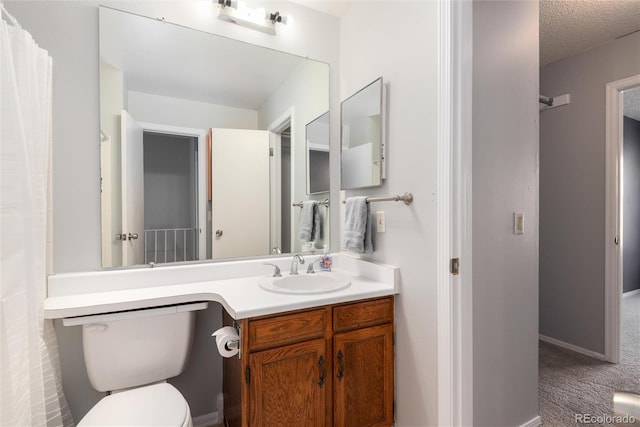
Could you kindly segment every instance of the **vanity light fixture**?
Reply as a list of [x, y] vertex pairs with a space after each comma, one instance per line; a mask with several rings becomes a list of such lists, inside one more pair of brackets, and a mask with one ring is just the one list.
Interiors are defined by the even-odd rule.
[[276, 23], [282, 23], [283, 25], [287, 25], [288, 18], [289, 17], [280, 15], [279, 10], [274, 13], [269, 14], [269, 20], [275, 24]]
[[218, 4], [219, 9], [218, 16], [219, 19], [273, 35], [276, 35], [275, 24], [279, 23], [286, 25], [289, 17], [283, 16], [277, 11], [273, 13], [267, 13], [263, 8], [255, 9], [248, 8], [244, 3], [237, 0], [213, 0], [213, 2]]
[[238, 1], [236, 0], [218, 0], [217, 2], [220, 6], [225, 7], [230, 7], [234, 9], [237, 9], [238, 7]]

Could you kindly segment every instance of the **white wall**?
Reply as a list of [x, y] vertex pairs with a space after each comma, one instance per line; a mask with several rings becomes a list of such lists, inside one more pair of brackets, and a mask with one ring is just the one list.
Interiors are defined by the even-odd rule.
[[541, 93], [548, 96], [571, 94], [571, 104], [544, 112], [540, 116], [540, 333], [547, 336], [599, 353], [604, 354], [605, 180], [605, 87], [607, 83], [640, 74], [640, 33], [635, 33], [573, 57], [547, 65], [540, 70]]
[[[340, 98], [344, 99], [382, 75], [389, 84], [388, 157], [387, 180], [381, 187], [347, 192], [347, 196], [361, 195], [376, 196], [413, 192], [416, 201], [410, 206], [391, 202], [370, 205], [373, 211], [382, 210], [386, 213], [386, 233], [375, 235], [375, 252], [366, 258], [400, 267], [401, 283], [396, 308], [396, 417], [398, 426], [418, 426], [437, 425], [436, 270], [436, 139], [438, 6], [436, 2], [396, 1], [392, 7], [385, 2], [354, 2], [340, 21]], [[336, 140], [332, 140], [332, 194], [336, 194], [340, 169]]]
[[206, 130], [213, 127], [224, 128], [249, 129], [257, 129], [258, 112], [254, 110], [231, 107], [190, 100], [168, 97], [129, 90], [128, 95], [127, 110], [137, 121], [158, 124]]
[[[538, 1], [478, 1], [473, 3], [473, 123], [472, 127], [473, 225], [473, 382], [474, 426], [520, 426], [538, 415], [537, 380], [538, 330], [538, 153]], [[524, 212], [525, 234], [513, 235], [513, 212]]]
[[[99, 180], [99, 71], [98, 4], [105, 4], [152, 17], [163, 17], [168, 21], [248, 42], [323, 61], [331, 65], [331, 110], [338, 108], [338, 19], [292, 3], [275, 1], [269, 3], [273, 8], [295, 17], [295, 25], [282, 27], [275, 37], [216, 19], [216, 7], [209, 0], [162, 2], [136, 1], [116, 2], [81, 1], [6, 1], [5, 6], [34, 37], [37, 42], [53, 56], [53, 192], [54, 238], [54, 271], [58, 273], [76, 271], [99, 270], [101, 265], [100, 203]], [[215, 410], [215, 387], [219, 387], [219, 371], [212, 369], [209, 350], [210, 316], [199, 314], [196, 327], [196, 342], [186, 379], [175, 380], [189, 401], [194, 416]], [[81, 330], [76, 327], [66, 328], [56, 321], [56, 331], [59, 343], [64, 389], [74, 417], [77, 421], [103, 396], [91, 388], [86, 375], [81, 346]], [[217, 383], [213, 386], [206, 375], [218, 376]], [[335, 123], [332, 127], [332, 138], [339, 133]]]
[[[311, 199], [306, 192], [306, 124], [328, 111], [329, 107], [329, 70], [327, 64], [314, 61], [304, 61], [293, 71], [289, 77], [279, 88], [259, 109], [259, 129], [268, 129], [270, 125], [288, 111], [293, 111], [293, 119], [291, 123], [291, 162], [292, 168], [291, 183], [292, 187], [291, 196], [293, 201], [297, 202]], [[292, 232], [293, 239], [292, 252], [301, 252], [301, 242], [296, 238], [298, 228], [300, 208], [293, 209], [289, 206], [293, 223]], [[323, 238], [317, 241], [319, 249], [328, 241], [329, 212], [324, 206], [318, 206], [318, 213], [322, 216]], [[317, 200], [323, 200], [328, 197], [327, 193], [311, 197]], [[311, 86], [308, 82], [315, 82]]]

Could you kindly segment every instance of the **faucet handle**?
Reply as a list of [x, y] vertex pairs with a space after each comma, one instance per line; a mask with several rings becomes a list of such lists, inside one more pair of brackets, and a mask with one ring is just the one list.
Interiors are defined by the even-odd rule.
[[281, 277], [281, 272], [280, 268], [276, 264], [265, 262], [264, 261], [263, 265], [267, 265], [275, 267], [274, 268], [274, 272], [272, 276], [273, 277]]
[[314, 267], [313, 269], [314, 264], [319, 263], [321, 260], [321, 258], [317, 258], [317, 259], [309, 263], [309, 265], [307, 269], [307, 274], [311, 274], [315, 273]]

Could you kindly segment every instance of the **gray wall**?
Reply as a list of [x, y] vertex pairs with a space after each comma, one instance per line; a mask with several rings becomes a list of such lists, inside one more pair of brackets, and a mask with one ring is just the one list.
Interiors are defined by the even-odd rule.
[[640, 121], [624, 116], [623, 126], [623, 204], [623, 292], [629, 292], [640, 288]]
[[179, 228], [196, 227], [196, 174], [194, 158], [194, 152], [196, 141], [192, 138], [188, 138], [145, 133], [144, 138], [144, 179], [145, 201], [145, 229], [156, 228]]
[[330, 185], [329, 178], [329, 152], [325, 151], [309, 150], [308, 168], [309, 170], [309, 180], [310, 192], [320, 192], [327, 191]]
[[[101, 270], [99, 152], [99, 70], [98, 4], [104, 4], [152, 17], [163, 16], [168, 21], [330, 63], [332, 139], [336, 141], [339, 130], [336, 119], [339, 110], [338, 95], [338, 50], [339, 26], [337, 18], [291, 3], [278, 1], [269, 2], [273, 8], [295, 16], [295, 26], [289, 28], [287, 37], [275, 37], [217, 20], [215, 6], [209, 2], [191, 1], [85, 1], [5, 1], [5, 7], [53, 58], [53, 175], [54, 273]], [[198, 313], [194, 345], [188, 370], [181, 376], [172, 380], [186, 397], [195, 417], [216, 410], [215, 399], [221, 387], [221, 362], [210, 334], [220, 322], [220, 306], [214, 304], [211, 309]], [[63, 385], [74, 419], [78, 421], [102, 396], [91, 387], [86, 374], [82, 352], [81, 328], [65, 327], [57, 320], [55, 324], [60, 351]], [[337, 191], [332, 205], [339, 204]]]
[[604, 353], [604, 348], [605, 180], [605, 87], [607, 83], [640, 74], [640, 33], [635, 33], [573, 57], [547, 65], [540, 70], [540, 92], [548, 97], [570, 93], [571, 104], [540, 113], [540, 334], [598, 353]]
[[[539, 187], [538, 142], [538, 1], [475, 1], [473, 5], [473, 107], [472, 144], [473, 208], [473, 382], [474, 426], [518, 426], [536, 417], [538, 413], [537, 381], [538, 313], [538, 191]], [[513, 212], [524, 212], [525, 234], [513, 235]]]

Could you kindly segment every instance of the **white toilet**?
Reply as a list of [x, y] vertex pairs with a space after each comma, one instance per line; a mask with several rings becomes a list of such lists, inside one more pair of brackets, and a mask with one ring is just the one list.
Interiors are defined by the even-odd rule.
[[195, 311], [207, 308], [207, 302], [174, 306], [65, 319], [65, 325], [82, 325], [84, 358], [91, 385], [98, 391], [112, 393], [101, 399], [83, 418], [77, 426], [154, 426], [193, 427], [189, 406], [180, 392], [164, 380], [178, 375], [185, 370], [191, 346], [195, 320]]

